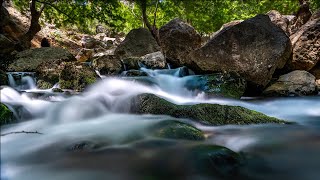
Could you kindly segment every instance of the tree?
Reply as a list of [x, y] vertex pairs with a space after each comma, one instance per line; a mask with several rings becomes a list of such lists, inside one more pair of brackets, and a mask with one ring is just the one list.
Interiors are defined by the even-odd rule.
[[41, 30], [41, 27], [39, 23], [39, 19], [45, 7], [45, 3], [44, 5], [43, 3], [38, 11], [36, 5], [36, 0], [32, 0], [30, 4], [31, 22], [28, 31], [20, 38], [20, 42], [23, 49], [27, 49], [31, 47], [31, 41], [36, 34]]

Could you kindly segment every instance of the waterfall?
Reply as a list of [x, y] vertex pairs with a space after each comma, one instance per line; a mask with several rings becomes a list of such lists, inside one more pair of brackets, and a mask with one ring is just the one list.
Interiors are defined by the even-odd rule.
[[36, 89], [36, 84], [35, 73], [33, 72], [8, 72], [7, 74], [9, 81], [9, 85], [14, 88], [18, 90], [25, 90]]

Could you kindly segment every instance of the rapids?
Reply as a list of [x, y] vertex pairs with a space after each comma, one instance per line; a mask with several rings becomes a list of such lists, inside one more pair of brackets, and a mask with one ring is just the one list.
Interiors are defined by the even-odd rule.
[[[320, 100], [320, 96], [308, 97], [298, 97], [263, 99], [258, 98], [237, 100], [221, 98], [206, 98], [202, 92], [191, 91], [186, 88], [186, 83], [193, 83], [193, 75], [181, 76], [181, 68], [177, 69], [155, 70], [141, 69], [147, 73], [148, 77], [127, 78], [121, 77], [116, 78], [104, 77], [100, 81], [86, 89], [83, 93], [70, 96], [60, 93], [54, 93], [52, 89], [44, 90], [37, 89], [34, 82], [34, 77], [26, 76], [22, 77], [20, 82], [16, 82], [10, 73], [9, 77], [11, 87], [2, 87], [0, 96], [1, 102], [9, 106], [20, 121], [15, 124], [11, 124], [1, 127], [1, 134], [23, 131], [38, 132], [31, 134], [13, 134], [1, 136], [1, 179], [5, 180], [66, 179], [70, 180], [99, 179], [143, 179], [138, 172], [149, 164], [158, 159], [153, 157], [155, 153], [165, 151], [160, 147], [145, 150], [135, 143], [123, 143], [123, 141], [134, 132], [141, 131], [152, 124], [171, 118], [164, 115], [133, 115], [128, 112], [130, 107], [129, 99], [143, 93], [149, 93], [154, 94], [176, 104], [191, 104], [206, 103], [237, 106], [241, 106], [264, 113], [268, 115], [294, 122], [292, 125], [274, 125], [270, 124], [238, 126], [234, 125], [210, 127], [195, 123], [187, 119], [182, 120], [193, 124], [209, 136], [204, 143], [224, 146], [236, 152], [249, 153], [264, 159], [260, 162], [251, 162], [241, 170], [252, 179], [317, 179], [320, 175], [318, 168], [320, 164]], [[197, 174], [191, 175], [182, 168], [174, 167], [174, 162], [180, 159], [169, 153], [162, 157], [172, 163], [168, 165], [180, 174], [171, 177], [181, 177], [181, 179], [208, 179], [208, 177]], [[87, 148], [99, 144], [104, 144], [104, 149], [95, 154], [80, 152], [75, 153], [69, 150], [76, 143], [83, 144]], [[195, 143], [186, 141], [172, 142], [165, 141], [164, 143], [174, 143], [173, 150], [178, 151], [189, 145]]]

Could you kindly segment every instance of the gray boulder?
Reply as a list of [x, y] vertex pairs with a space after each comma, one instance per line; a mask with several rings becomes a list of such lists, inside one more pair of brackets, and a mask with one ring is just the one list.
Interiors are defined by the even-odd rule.
[[282, 29], [273, 24], [267, 15], [257, 15], [257, 16], [230, 27], [224, 29], [217, 34], [204, 46], [190, 53], [186, 58], [187, 66], [191, 69], [199, 73], [218, 72], [236, 72], [254, 87], [263, 87], [267, 85], [276, 69], [283, 68], [291, 54], [291, 45], [290, 40]]
[[160, 28], [159, 31], [160, 40], [162, 49], [166, 57], [168, 62], [174, 66], [182, 66], [183, 64], [182, 59], [192, 51], [200, 47], [201, 45], [201, 39], [200, 35], [196, 32], [194, 28], [188, 24], [177, 18], [172, 20], [171, 21]]
[[166, 68], [166, 61], [164, 56], [161, 51], [160, 51], [152, 53], [148, 54], [147, 54], [141, 57], [141, 61], [140, 61], [145, 67], [153, 69], [161, 69]]
[[264, 91], [263, 94], [269, 96], [298, 96], [313, 95], [317, 93], [316, 88], [315, 77], [311, 74], [306, 71], [298, 70], [296, 70], [284, 75], [280, 76], [278, 80]]
[[122, 59], [130, 57], [140, 57], [147, 54], [159, 51], [161, 50], [160, 46], [158, 45], [156, 41], [148, 30], [144, 28], [140, 28], [138, 29], [134, 29], [129, 32], [124, 41], [120, 43], [120, 45], [116, 48], [114, 53]]

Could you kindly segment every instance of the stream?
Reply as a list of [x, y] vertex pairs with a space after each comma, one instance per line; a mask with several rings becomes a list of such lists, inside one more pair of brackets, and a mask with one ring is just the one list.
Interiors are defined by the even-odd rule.
[[[185, 156], [185, 149], [198, 143], [224, 146], [238, 153], [244, 153], [256, 158], [240, 168], [241, 174], [237, 179], [269, 179], [314, 180], [320, 177], [319, 167], [320, 163], [320, 96], [306, 97], [266, 98], [243, 98], [239, 100], [223, 98], [206, 98], [203, 93], [188, 90], [185, 84], [193, 81], [194, 75], [180, 77], [178, 72], [182, 69], [153, 70], [143, 69], [148, 75], [147, 77], [131, 78], [119, 78], [104, 77], [80, 94], [54, 92], [53, 89], [42, 90], [36, 89], [33, 76], [25, 76], [18, 84], [9, 73], [10, 87], [2, 87], [0, 96], [1, 102], [9, 106], [19, 118], [19, 122], [1, 127], [1, 134], [24, 131], [37, 133], [24, 134], [12, 134], [1, 136], [1, 180], [54, 180], [147, 179], [221, 179], [221, 177], [190, 171], [184, 160]], [[123, 140], [134, 132], [141, 131], [153, 124], [171, 118], [164, 115], [137, 115], [129, 113], [129, 99], [143, 93], [153, 94], [179, 105], [204, 103], [240, 106], [295, 123], [289, 124], [236, 125], [218, 126], [205, 126], [187, 119], [181, 120], [192, 124], [209, 135], [204, 142], [197, 142], [182, 140], [170, 140], [146, 138], [137, 142], [123, 143]], [[90, 149], [97, 146], [103, 147], [93, 153]], [[79, 151], [72, 149], [76, 146], [81, 146], [83, 150]], [[158, 142], [152, 145], [147, 142]]]

